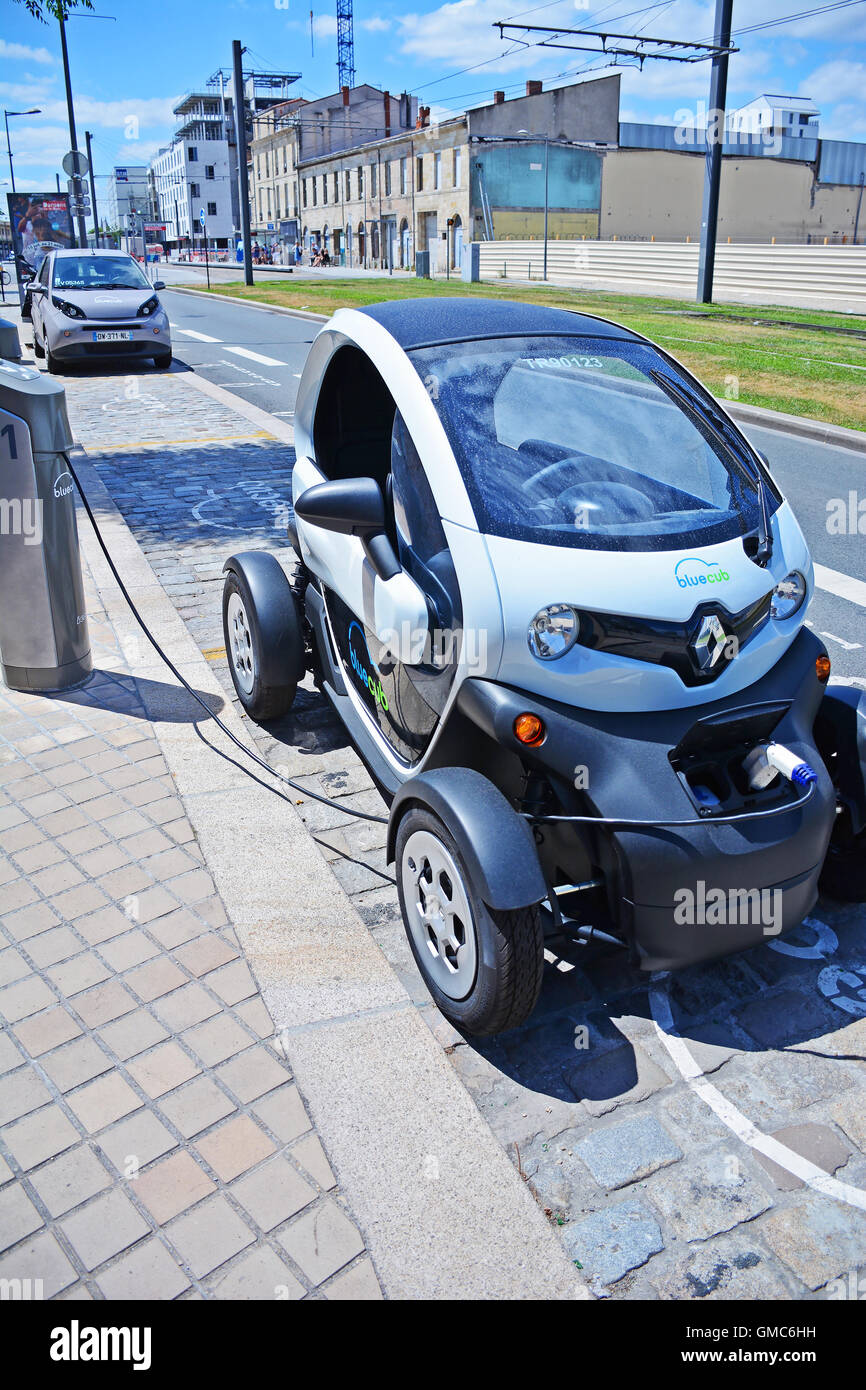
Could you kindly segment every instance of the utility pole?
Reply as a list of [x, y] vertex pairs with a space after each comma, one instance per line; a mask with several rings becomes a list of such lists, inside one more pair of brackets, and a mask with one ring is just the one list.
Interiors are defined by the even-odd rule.
[[707, 152], [701, 228], [698, 285], [698, 302], [712, 303], [720, 184], [726, 126], [726, 97], [733, 0], [716, 0], [714, 43], [718, 49], [712, 60], [707, 131]]
[[[67, 106], [70, 143], [73, 154], [78, 154], [77, 142], [66, 36], [64, 13], [62, 7], [58, 12]], [[84, 213], [79, 212], [77, 217], [79, 246], [84, 250], [88, 246]], [[82, 195], [82, 178], [76, 173], [71, 176], [76, 197], [80, 208]]]
[[89, 178], [91, 198], [95, 245], [100, 246], [99, 228], [93, 160], [91, 146], [92, 132], [85, 131], [86, 152], [89, 164]]
[[238, 169], [240, 216], [244, 255], [244, 277], [246, 285], [252, 286], [254, 282], [252, 263], [252, 254], [247, 163], [247, 149], [245, 115], [245, 98], [242, 68], [242, 56], [243, 50], [240, 41], [236, 40], [232, 43], [233, 63], [234, 109], [236, 131]]

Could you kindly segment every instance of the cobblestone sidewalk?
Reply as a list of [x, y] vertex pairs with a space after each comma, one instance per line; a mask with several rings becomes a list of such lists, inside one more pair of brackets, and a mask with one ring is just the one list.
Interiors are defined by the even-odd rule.
[[[598, 1295], [616, 1298], [803, 1298], [831, 1296], [835, 1281], [866, 1265], [866, 1133], [863, 1099], [866, 1028], [866, 923], [863, 911], [826, 902], [793, 939], [658, 982], [655, 989], [617, 958], [562, 945], [549, 952], [544, 990], [536, 1014], [524, 1028], [480, 1046], [461, 1037], [434, 1010], [414, 967], [404, 935], [380, 828], [311, 801], [298, 807], [314, 838], [478, 1106]], [[68, 386], [71, 412], [93, 463], [230, 698], [233, 692], [221, 642], [221, 562], [235, 548], [267, 547], [288, 563], [284, 532], [292, 454], [283, 444], [252, 440], [107, 450], [100, 434], [90, 440], [75, 381]], [[308, 684], [285, 721], [249, 730], [270, 762], [349, 806], [381, 811], [381, 801], [328, 707]], [[777, 1140], [784, 1166], [765, 1158], [740, 1137], [751, 1125]], [[689, 1058], [720, 1098], [721, 1119], [691, 1078]], [[100, 389], [89, 383], [87, 409], [93, 413]], [[137, 421], [126, 425], [128, 437], [143, 438]], [[240, 418], [223, 428], [241, 434]]]
[[[125, 674], [124, 654], [86, 574], [95, 673], [83, 690], [54, 698], [0, 691], [0, 1229], [0, 1280], [31, 1280], [34, 1297], [115, 1298], [367, 1299], [381, 1296], [373, 1267], [274, 1036], [272, 1025], [160, 752], [159, 731], [147, 720], [139, 683]], [[166, 718], [189, 721], [200, 714], [188, 697], [167, 686]]]

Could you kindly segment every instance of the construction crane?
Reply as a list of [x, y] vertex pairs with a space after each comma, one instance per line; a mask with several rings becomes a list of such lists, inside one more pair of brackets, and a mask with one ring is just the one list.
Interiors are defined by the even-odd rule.
[[338, 84], [340, 88], [345, 86], [352, 88], [355, 84], [355, 72], [353, 26], [353, 0], [336, 0], [338, 72]]

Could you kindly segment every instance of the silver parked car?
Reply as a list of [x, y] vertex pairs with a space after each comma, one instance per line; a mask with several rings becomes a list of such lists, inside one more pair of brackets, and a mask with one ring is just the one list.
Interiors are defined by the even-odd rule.
[[29, 289], [35, 354], [46, 359], [48, 371], [55, 371], [64, 362], [98, 356], [151, 357], [158, 366], [169, 367], [172, 357], [169, 321], [156, 292], [165, 287], [163, 281], [150, 282], [132, 256], [115, 250], [55, 250], [45, 258]]

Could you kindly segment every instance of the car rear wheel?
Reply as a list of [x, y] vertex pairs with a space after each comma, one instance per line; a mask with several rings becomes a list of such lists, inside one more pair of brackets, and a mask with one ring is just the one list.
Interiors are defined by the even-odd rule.
[[[268, 649], [252, 592], [244, 575], [231, 569], [226, 576], [223, 594], [223, 620], [225, 644], [231, 675], [239, 700], [250, 717], [259, 722], [275, 719], [287, 713], [293, 703], [300, 674], [294, 662], [281, 660], [279, 654]], [[280, 616], [280, 624], [287, 651], [303, 651], [303, 638], [299, 616], [289, 587], [286, 581], [286, 601]]]
[[45, 356], [45, 349], [39, 341], [36, 333], [34, 331], [33, 344], [34, 354], [37, 359], [43, 359]]
[[521, 1025], [532, 1013], [540, 992], [544, 963], [543, 928], [538, 905], [507, 911], [489, 909], [476, 892], [456, 842], [441, 820], [425, 808], [415, 807], [406, 813], [397, 830], [396, 857], [398, 894], [409, 944], [427, 987], [440, 1011], [458, 1028], [479, 1035], [492, 1035]]
[[46, 364], [46, 368], [49, 373], [56, 374], [60, 374], [62, 370], [61, 366], [57, 358], [51, 351], [46, 342], [45, 352]]

